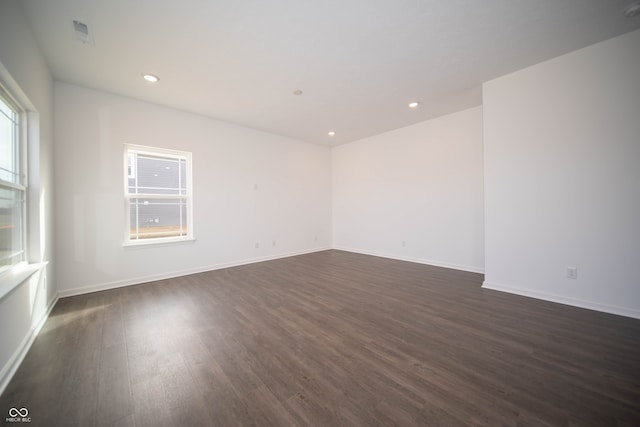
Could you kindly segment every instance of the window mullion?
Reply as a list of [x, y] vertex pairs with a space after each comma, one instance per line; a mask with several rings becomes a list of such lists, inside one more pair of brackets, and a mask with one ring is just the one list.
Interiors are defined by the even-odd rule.
[[0, 187], [4, 187], [14, 189], [19, 191], [26, 192], [26, 186], [5, 181], [5, 180], [0, 179]]
[[139, 198], [142, 199], [178, 199], [185, 200], [189, 198], [189, 195], [166, 194], [153, 194], [144, 193], [140, 194], [124, 194], [127, 199]]

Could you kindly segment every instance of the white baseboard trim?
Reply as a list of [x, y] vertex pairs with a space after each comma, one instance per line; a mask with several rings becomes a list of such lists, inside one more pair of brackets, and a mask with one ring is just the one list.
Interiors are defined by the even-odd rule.
[[208, 266], [150, 275], [117, 281], [58, 291], [59, 298], [61, 298], [108, 290], [123, 287], [136, 285], [150, 282], [178, 277], [233, 267], [284, 258], [328, 250], [330, 250], [330, 247], [321, 247], [307, 250], [285, 253], [272, 256], [262, 257], [242, 260]]
[[484, 288], [523, 296], [577, 307], [613, 314], [633, 318], [640, 319], [640, 311], [632, 309], [593, 302], [560, 295], [519, 288], [494, 282], [490, 282], [485, 280], [482, 286]]
[[445, 262], [439, 261], [416, 258], [407, 257], [399, 255], [382, 253], [363, 250], [345, 247], [335, 246], [332, 249], [362, 254], [397, 260], [410, 262], [458, 270], [483, 274], [484, 270], [483, 268]]
[[58, 300], [57, 294], [48, 305], [45, 312], [37, 322], [36, 324], [31, 327], [29, 331], [11, 357], [0, 372], [0, 395], [2, 395], [23, 361], [28, 352], [51, 312]]

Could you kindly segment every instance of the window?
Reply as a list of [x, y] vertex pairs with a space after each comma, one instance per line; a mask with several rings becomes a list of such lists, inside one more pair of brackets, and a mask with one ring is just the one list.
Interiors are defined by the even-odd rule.
[[0, 273], [25, 260], [26, 222], [25, 210], [26, 190], [26, 178], [25, 157], [22, 144], [20, 123], [21, 111], [6, 93], [0, 87]]
[[125, 145], [125, 187], [126, 215], [125, 243], [130, 244], [161, 243], [193, 239], [191, 173], [191, 153], [131, 145]]

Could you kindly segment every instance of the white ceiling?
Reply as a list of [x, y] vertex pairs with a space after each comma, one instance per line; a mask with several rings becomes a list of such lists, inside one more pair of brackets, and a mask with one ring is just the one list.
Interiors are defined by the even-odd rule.
[[[552, 57], [640, 28], [640, 17], [626, 19], [622, 12], [631, 0], [245, 0], [22, 0], [25, 11], [56, 80], [123, 95], [306, 141], [332, 146], [380, 133], [481, 104], [481, 83]], [[95, 44], [83, 44], [74, 37], [72, 20], [87, 23]], [[161, 81], [153, 86], [140, 78], [145, 71], [160, 76]], [[415, 111], [406, 107], [414, 99], [422, 103]], [[292, 94], [296, 88], [305, 92], [300, 97]], [[338, 132], [335, 137], [326, 136], [329, 129]]]

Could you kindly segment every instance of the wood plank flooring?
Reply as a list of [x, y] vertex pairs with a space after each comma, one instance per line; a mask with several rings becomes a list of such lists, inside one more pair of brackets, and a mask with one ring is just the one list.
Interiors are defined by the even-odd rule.
[[328, 251], [199, 274], [60, 300], [0, 401], [0, 410], [27, 407], [33, 426], [203, 426], [594, 426], [640, 426], [640, 321], [481, 289], [482, 275], [338, 251]]

